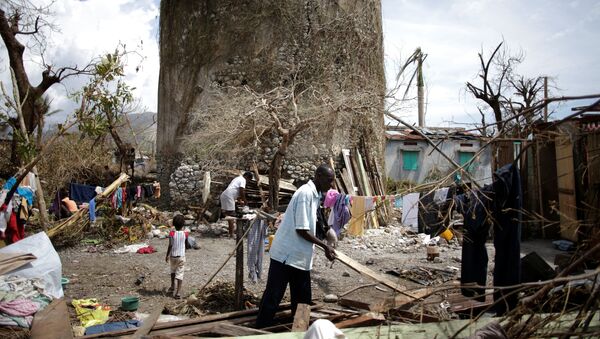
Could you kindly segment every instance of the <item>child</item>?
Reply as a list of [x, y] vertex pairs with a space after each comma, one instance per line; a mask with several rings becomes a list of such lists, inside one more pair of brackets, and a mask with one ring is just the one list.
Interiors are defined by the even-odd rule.
[[[173, 219], [173, 226], [175, 227], [175, 231], [171, 231], [169, 235], [169, 244], [166, 256], [166, 262], [170, 261], [171, 285], [168, 292], [173, 294], [174, 299], [181, 299], [180, 292], [184, 273], [185, 259], [186, 240], [188, 236], [188, 232], [182, 231], [185, 220], [183, 215], [176, 215]], [[177, 281], [177, 285], [175, 289], [175, 279]]]

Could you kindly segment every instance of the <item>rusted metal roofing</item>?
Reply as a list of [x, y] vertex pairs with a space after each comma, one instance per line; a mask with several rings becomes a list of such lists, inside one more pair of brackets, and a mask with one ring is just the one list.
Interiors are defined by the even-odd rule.
[[[444, 139], [470, 140], [483, 139], [478, 135], [470, 132], [466, 132], [463, 128], [439, 127], [428, 127], [426, 128], [420, 128], [421, 132], [428, 137], [435, 140]], [[389, 140], [424, 140], [426, 139], [413, 130], [407, 129], [392, 128], [386, 130], [386, 138]]]

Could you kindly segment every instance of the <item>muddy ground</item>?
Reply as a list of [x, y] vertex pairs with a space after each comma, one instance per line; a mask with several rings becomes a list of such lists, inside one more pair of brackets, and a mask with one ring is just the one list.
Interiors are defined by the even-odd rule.
[[[159, 251], [152, 254], [139, 254], [135, 253], [117, 254], [112, 250], [97, 246], [90, 253], [90, 246], [80, 245], [59, 251], [63, 266], [63, 275], [71, 280], [64, 291], [67, 298], [96, 298], [102, 303], [118, 308], [122, 297], [132, 295], [140, 297], [140, 312], [149, 313], [161, 304], [172, 305], [178, 303], [165, 292], [169, 285], [169, 265], [164, 261], [168, 240], [153, 238], [147, 242]], [[396, 223], [384, 228], [367, 230], [366, 235], [359, 238], [347, 237], [339, 241], [337, 249], [362, 264], [382, 274], [390, 270], [399, 271], [416, 267], [435, 268], [451, 272], [460, 268], [461, 247], [456, 239], [449, 243], [440, 241], [440, 258], [433, 262], [426, 260], [426, 249], [417, 235], [407, 233], [407, 229]], [[219, 223], [199, 228], [204, 230], [192, 232], [200, 244], [200, 250], [188, 250], [183, 290], [184, 295], [194, 292], [205, 283], [229, 256], [235, 244], [233, 239], [223, 236], [216, 236], [206, 229], [225, 228], [225, 223]], [[362, 276], [337, 261], [332, 265], [327, 261], [322, 251], [316, 250], [312, 278], [313, 300], [322, 300], [326, 294], [339, 295], [357, 286], [373, 283], [370, 279]], [[250, 295], [260, 298], [265, 287], [269, 260], [268, 251], [264, 258], [262, 281], [253, 284], [247, 277], [247, 269], [244, 265], [245, 280], [244, 285]], [[212, 282], [234, 282], [235, 268], [235, 257], [232, 257]], [[373, 286], [353, 292], [352, 296], [366, 299], [378, 295], [391, 293], [388, 289]], [[448, 295], [437, 295], [430, 304], [435, 308]], [[489, 243], [489, 273], [493, 268], [493, 245]], [[403, 280], [404, 285], [415, 288], [424, 286], [413, 281]], [[140, 286], [135, 284], [140, 276], [145, 276]], [[438, 280], [436, 284], [451, 284]], [[458, 279], [458, 272], [452, 277]], [[395, 279], [391, 274], [386, 276]]]

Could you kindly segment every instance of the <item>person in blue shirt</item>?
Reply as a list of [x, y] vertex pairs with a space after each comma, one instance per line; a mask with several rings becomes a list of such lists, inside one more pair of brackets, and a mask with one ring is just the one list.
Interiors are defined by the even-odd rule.
[[296, 310], [297, 304], [301, 303], [310, 304], [312, 298], [310, 272], [312, 268], [312, 261], [314, 246], [316, 244], [325, 250], [326, 257], [331, 261], [335, 259], [334, 249], [316, 237], [317, 208], [319, 207], [321, 198], [332, 186], [334, 179], [333, 169], [325, 165], [320, 165], [315, 172], [314, 179], [300, 187], [294, 194], [286, 210], [284, 218], [275, 235], [270, 251], [271, 258], [266, 287], [261, 300], [255, 326], [261, 328], [270, 326], [273, 322], [274, 316], [283, 297], [288, 284], [290, 285], [292, 312]]

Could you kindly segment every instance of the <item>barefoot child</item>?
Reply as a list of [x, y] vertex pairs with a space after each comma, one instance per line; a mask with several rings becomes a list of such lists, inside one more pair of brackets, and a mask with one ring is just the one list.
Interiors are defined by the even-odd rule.
[[[173, 226], [175, 227], [175, 231], [171, 231], [169, 235], [169, 244], [166, 256], [166, 262], [170, 262], [171, 281], [171, 285], [168, 291], [169, 293], [173, 293], [173, 297], [177, 299], [181, 299], [180, 292], [184, 273], [185, 259], [185, 243], [189, 233], [182, 230], [185, 222], [183, 215], [176, 215], [173, 219]], [[177, 286], [175, 286], [175, 281], [177, 282]]]

